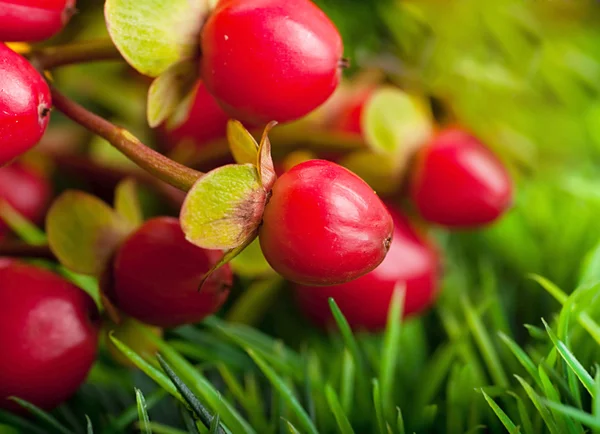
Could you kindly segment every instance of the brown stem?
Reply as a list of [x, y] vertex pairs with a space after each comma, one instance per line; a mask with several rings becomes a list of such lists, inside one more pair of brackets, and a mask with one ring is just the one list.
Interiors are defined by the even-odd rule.
[[0, 257], [10, 257], [29, 258], [50, 259], [52, 260], [56, 259], [48, 245], [32, 245], [19, 241], [4, 241], [0, 243]]
[[169, 184], [184, 191], [188, 191], [203, 173], [187, 167], [172, 160], [146, 146], [128, 131], [111, 123], [99, 116], [89, 111], [82, 106], [62, 94], [57, 89], [51, 88], [53, 105], [69, 118], [96, 134], [102, 137], [132, 161], [154, 176]]
[[32, 51], [28, 56], [32, 64], [39, 70], [46, 70], [61, 66], [95, 61], [116, 60], [123, 60], [121, 55], [110, 39], [79, 42], [57, 46], [42, 48]]

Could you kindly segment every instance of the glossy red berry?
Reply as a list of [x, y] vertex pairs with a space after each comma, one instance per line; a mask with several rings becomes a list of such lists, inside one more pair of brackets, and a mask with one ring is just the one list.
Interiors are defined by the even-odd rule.
[[168, 148], [172, 149], [185, 139], [191, 141], [195, 146], [200, 147], [209, 142], [222, 138], [226, 136], [226, 130], [229, 117], [218, 104], [214, 98], [207, 90], [205, 86], [200, 80], [196, 87], [193, 102], [187, 117], [181, 124], [174, 128], [169, 130], [165, 128], [165, 141]]
[[21, 56], [13, 51], [4, 44], [0, 43], [0, 167], [26, 151], [39, 142], [48, 124], [51, 101], [50, 93], [47, 83], [39, 73]]
[[11, 396], [17, 396], [45, 409], [51, 409], [70, 397], [84, 381], [96, 357], [98, 338], [97, 311], [92, 299], [80, 289], [49, 271], [16, 262], [0, 267], [0, 304], [3, 310], [0, 319], [0, 408], [18, 409], [17, 405], [6, 399]]
[[[35, 222], [41, 222], [51, 198], [52, 189], [50, 184], [45, 177], [26, 167], [19, 164], [12, 164], [12, 165], [0, 168], [0, 201], [4, 200], [17, 211], [29, 220]], [[6, 224], [0, 218], [0, 234], [7, 230]]]
[[254, 124], [264, 124], [273, 120], [284, 122], [299, 118], [309, 113], [327, 100], [340, 82], [340, 62], [343, 52], [342, 40], [336, 28], [326, 15], [309, 0], [229, 0], [220, 2], [203, 28], [201, 39], [202, 55], [201, 74], [209, 91], [214, 95], [225, 110], [234, 118]]
[[435, 301], [437, 295], [439, 262], [437, 252], [429, 242], [417, 234], [408, 221], [399, 211], [389, 208], [394, 221], [394, 233], [389, 252], [383, 262], [374, 270], [359, 278], [345, 284], [323, 287], [296, 285], [294, 289], [295, 298], [301, 310], [312, 322], [321, 327], [327, 327], [335, 324], [328, 301], [332, 296], [352, 328], [376, 331], [385, 328], [389, 308], [394, 291], [397, 286], [402, 286], [405, 291], [404, 308], [403, 315], [407, 316], [421, 313]]
[[173, 327], [184, 324], [198, 322], [207, 316], [216, 312], [227, 298], [232, 281], [232, 274], [229, 266], [221, 267], [212, 274], [199, 292], [199, 286], [204, 275], [222, 256], [223, 252], [203, 249], [190, 244], [185, 238], [177, 218], [160, 217], [149, 220], [126, 240], [117, 254], [114, 265], [114, 274], [113, 289], [109, 296], [115, 305], [126, 314], [145, 323], [162, 327]]
[[61, 30], [71, 17], [75, 10], [75, 0], [0, 0], [0, 41], [41, 41], [49, 38]]
[[422, 217], [431, 222], [450, 227], [469, 227], [487, 224], [495, 220], [510, 207], [512, 195], [512, 185], [510, 177], [502, 163], [477, 139], [468, 133], [458, 128], [452, 128], [441, 131], [430, 144], [421, 150], [417, 158], [411, 184], [411, 196]]
[[393, 228], [392, 219], [385, 206], [369, 186], [356, 175], [337, 164], [322, 160], [310, 160], [294, 167], [283, 175], [275, 182], [270, 199], [265, 209], [259, 235], [261, 247], [266, 258], [273, 269], [289, 280], [300, 283], [318, 285], [328, 285], [346, 282], [359, 277], [375, 268], [384, 258], [390, 245]]

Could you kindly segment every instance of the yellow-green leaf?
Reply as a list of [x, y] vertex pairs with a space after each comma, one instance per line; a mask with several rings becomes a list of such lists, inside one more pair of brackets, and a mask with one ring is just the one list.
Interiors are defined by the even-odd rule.
[[148, 91], [147, 106], [147, 119], [149, 126], [153, 128], [159, 125], [173, 114], [190, 93], [197, 90], [196, 82], [197, 84], [196, 75], [197, 65], [195, 60], [186, 59], [171, 66], [153, 81]]
[[206, 174], [199, 179], [188, 193], [182, 208], [180, 218], [183, 231], [190, 242], [202, 248], [227, 250], [235, 248], [245, 243], [249, 238], [254, 236], [261, 221], [266, 199], [266, 194], [259, 180], [257, 169], [254, 165], [225, 165]]
[[255, 139], [247, 130], [242, 123], [236, 120], [229, 120], [227, 127], [227, 137], [231, 152], [235, 160], [239, 164], [255, 164], [257, 160], [258, 150], [258, 145]]
[[126, 178], [117, 185], [115, 192], [115, 211], [130, 223], [132, 227], [139, 227], [143, 222], [143, 217], [139, 199], [137, 185], [134, 179], [130, 178]]
[[412, 153], [429, 140], [433, 132], [433, 119], [429, 106], [425, 100], [417, 96], [408, 94], [399, 89], [391, 87], [381, 87], [371, 96], [365, 106], [361, 122], [367, 144], [375, 152], [404, 157]]
[[141, 73], [153, 77], [159, 76], [170, 67], [184, 59], [193, 59], [196, 55], [200, 38], [200, 30], [208, 12], [209, 4], [208, 0], [107, 0], [105, 4], [105, 17], [109, 33], [115, 45], [129, 64]]
[[46, 223], [46, 229], [50, 248], [64, 266], [75, 272], [93, 275], [99, 275], [116, 249], [129, 233], [132, 228], [129, 223], [106, 204], [96, 197], [83, 192], [70, 190], [64, 193], [55, 200], [48, 213]]
[[270, 191], [277, 178], [271, 153], [271, 143], [268, 136], [270, 131], [278, 122], [272, 121], [265, 127], [259, 147], [258, 154], [257, 167], [261, 183], [266, 191]]

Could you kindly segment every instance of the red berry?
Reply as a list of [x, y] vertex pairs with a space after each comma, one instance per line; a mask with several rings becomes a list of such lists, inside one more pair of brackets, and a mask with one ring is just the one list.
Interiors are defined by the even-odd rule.
[[[31, 170], [19, 164], [12, 165], [0, 168], [0, 201], [4, 200], [17, 211], [29, 220], [36, 222], [41, 222], [51, 197], [51, 186], [46, 178]], [[0, 233], [5, 232], [7, 228], [2, 219], [0, 219]]]
[[68, 21], [74, 11], [75, 0], [0, 0], [0, 41], [41, 41], [49, 38], [60, 31]]
[[389, 307], [396, 285], [403, 285], [405, 289], [404, 316], [419, 314], [429, 307], [434, 301], [437, 294], [438, 272], [438, 254], [429, 242], [419, 236], [411, 226], [408, 220], [399, 211], [389, 208], [394, 220], [394, 233], [389, 252], [383, 262], [371, 272], [353, 281], [339, 285], [325, 287], [303, 286], [298, 284], [295, 288], [295, 298], [302, 312], [317, 325], [324, 327], [335, 324], [328, 302], [329, 297], [333, 298], [352, 328], [376, 331], [385, 328]]
[[214, 140], [225, 137], [227, 124], [229, 117], [218, 104], [214, 98], [207, 90], [203, 83], [199, 81], [196, 87], [193, 104], [187, 117], [184, 122], [171, 130], [165, 130], [167, 148], [172, 149], [180, 142], [185, 139], [191, 140], [196, 146], [200, 147], [205, 144]]
[[120, 249], [115, 259], [113, 289], [109, 296], [115, 305], [125, 313], [145, 323], [162, 327], [173, 327], [184, 324], [197, 322], [217, 311], [227, 298], [232, 281], [232, 274], [229, 266], [221, 267], [212, 274], [199, 292], [199, 286], [204, 275], [222, 256], [222, 252], [202, 249], [193, 245], [186, 240], [178, 220], [170, 217], [160, 217], [149, 220], [126, 240]]
[[51, 101], [50, 93], [47, 83], [39, 73], [21, 56], [0, 42], [0, 166], [4, 165], [29, 149], [39, 142], [48, 124]]
[[201, 73], [208, 89], [232, 117], [255, 124], [263, 124], [273, 120], [284, 122], [299, 118], [309, 113], [327, 100], [339, 83], [341, 74], [339, 65], [343, 52], [342, 40], [336, 28], [324, 13], [309, 0], [228, 0], [219, 4], [204, 26], [201, 39], [202, 57]]
[[454, 128], [444, 130], [437, 135], [430, 144], [421, 150], [418, 156], [411, 187], [411, 196], [423, 218], [431, 222], [450, 227], [467, 227], [481, 225], [492, 222], [508, 209], [511, 203], [512, 187], [510, 177], [502, 163], [477, 139], [463, 130]]
[[270, 200], [265, 209], [259, 235], [262, 250], [267, 260], [276, 271], [289, 280], [300, 283], [318, 285], [328, 285], [346, 282], [359, 277], [375, 268], [384, 258], [390, 245], [393, 229], [393, 221], [385, 206], [369, 186], [356, 175], [337, 164], [322, 160], [310, 160], [294, 167], [283, 175], [275, 182]]
[[0, 408], [19, 409], [16, 405], [6, 399], [11, 396], [17, 396], [45, 409], [51, 409], [70, 397], [84, 381], [96, 357], [98, 339], [97, 312], [92, 299], [80, 289], [49, 271], [12, 261], [8, 266], [0, 267], [0, 303], [2, 310], [0, 317]]

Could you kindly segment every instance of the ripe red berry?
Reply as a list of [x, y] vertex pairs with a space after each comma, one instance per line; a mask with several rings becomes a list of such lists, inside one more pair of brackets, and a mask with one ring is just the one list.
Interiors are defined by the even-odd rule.
[[327, 100], [340, 82], [340, 62], [343, 52], [342, 40], [336, 28], [324, 13], [309, 0], [229, 0], [220, 2], [204, 26], [201, 37], [202, 57], [201, 73], [208, 89], [217, 99], [224, 109], [234, 118], [254, 124], [264, 124], [273, 120], [284, 122], [299, 118], [309, 113]]
[[125, 313], [145, 323], [162, 327], [173, 327], [184, 324], [197, 322], [217, 311], [227, 298], [232, 281], [232, 274], [229, 266], [222, 267], [215, 271], [204, 284], [200, 292], [198, 288], [204, 275], [222, 256], [222, 252], [202, 249], [193, 245], [186, 240], [178, 220], [170, 217], [160, 217], [149, 220], [126, 240], [115, 257], [113, 288], [109, 296], [112, 302]]
[[17, 396], [45, 409], [51, 409], [70, 397], [84, 381], [96, 357], [98, 338], [97, 311], [92, 299], [80, 289], [49, 271], [14, 261], [0, 268], [0, 303], [3, 312], [0, 316], [0, 408], [19, 409], [17, 405], [6, 399], [11, 396]]
[[75, 0], [0, 0], [0, 41], [41, 41], [49, 38], [60, 31], [68, 21], [74, 12], [75, 8]]
[[294, 167], [283, 175], [275, 182], [270, 199], [265, 209], [259, 235], [262, 250], [267, 260], [276, 271], [289, 280], [300, 283], [318, 285], [328, 285], [346, 282], [359, 277], [375, 268], [384, 258], [390, 245], [393, 228], [393, 221], [385, 206], [369, 186], [356, 175], [337, 164], [322, 160], [310, 160]]
[[[41, 222], [51, 197], [51, 187], [47, 179], [39, 174], [19, 164], [12, 165], [0, 168], [0, 201], [4, 200], [17, 211], [29, 220], [36, 222]], [[6, 231], [7, 228], [4, 222], [0, 218], [0, 234]]]
[[0, 43], [0, 166], [4, 165], [37, 144], [47, 127], [51, 105], [50, 91], [46, 82], [40, 74], [21, 56], [13, 51], [4, 44]]
[[492, 222], [508, 209], [511, 203], [512, 187], [510, 177], [502, 163], [477, 139], [468, 133], [458, 128], [452, 128], [441, 131], [430, 144], [419, 152], [411, 183], [411, 196], [422, 217], [431, 222], [450, 227], [467, 227], [481, 225]]
[[226, 130], [229, 117], [218, 104], [214, 98], [207, 90], [205, 86], [200, 80], [196, 87], [193, 104], [187, 117], [181, 124], [170, 130], [165, 128], [165, 139], [168, 149], [172, 149], [180, 142], [185, 139], [192, 141], [198, 148], [209, 142], [226, 136]]
[[352, 328], [376, 331], [385, 328], [389, 308], [396, 285], [403, 285], [405, 290], [404, 309], [404, 316], [420, 314], [436, 300], [439, 266], [437, 252], [429, 242], [417, 234], [408, 221], [399, 211], [389, 208], [394, 220], [394, 233], [389, 252], [383, 262], [374, 270], [359, 278], [345, 284], [323, 287], [296, 285], [294, 289], [296, 301], [304, 314], [318, 326], [325, 327], [335, 324], [328, 302], [329, 297], [333, 298]]

